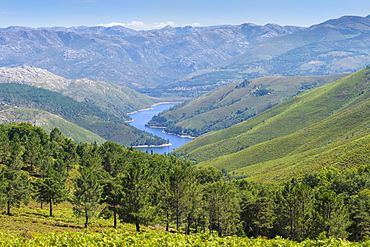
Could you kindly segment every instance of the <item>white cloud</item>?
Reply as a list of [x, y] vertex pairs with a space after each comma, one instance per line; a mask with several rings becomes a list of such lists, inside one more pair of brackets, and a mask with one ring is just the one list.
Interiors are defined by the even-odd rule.
[[183, 25], [179, 25], [173, 22], [161, 22], [145, 23], [141, 21], [133, 21], [130, 23], [124, 23], [114, 22], [106, 24], [99, 24], [98, 26], [110, 27], [115, 26], [122, 26], [133, 29], [138, 30], [143, 30], [160, 29], [166, 27], [166, 26], [177, 27], [190, 25], [191, 26], [200, 26], [200, 23], [196, 23]]

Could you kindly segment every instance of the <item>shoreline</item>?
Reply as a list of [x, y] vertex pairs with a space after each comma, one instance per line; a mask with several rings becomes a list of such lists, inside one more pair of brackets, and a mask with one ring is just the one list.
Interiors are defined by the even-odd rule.
[[137, 148], [152, 147], [165, 147], [173, 145], [170, 143], [166, 143], [168, 144], [154, 145], [141, 145], [133, 146], [131, 147]]
[[[155, 106], [163, 104], [178, 104], [183, 102], [180, 101], [178, 102], [160, 102], [152, 105], [148, 108], [140, 109], [139, 110], [128, 113], [127, 114], [127, 115], [131, 115], [137, 113], [141, 111], [144, 111], [153, 109], [153, 106]], [[132, 123], [132, 120], [128, 120], [131, 121]]]
[[[169, 132], [167, 132], [164, 130], [162, 130], [162, 134], [163, 133], [176, 136], [184, 138], [194, 139], [197, 138], [189, 135], [181, 135]], [[145, 127], [157, 129], [164, 129], [167, 127], [155, 126], [146, 125]]]
[[166, 134], [173, 135], [184, 138], [194, 139], [197, 138], [189, 135], [181, 135], [173, 133], [167, 132], [163, 130], [162, 132]]

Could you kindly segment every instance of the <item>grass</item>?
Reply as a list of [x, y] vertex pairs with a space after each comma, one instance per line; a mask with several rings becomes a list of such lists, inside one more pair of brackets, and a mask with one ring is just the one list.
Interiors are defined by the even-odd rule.
[[[17, 235], [22, 235], [36, 233], [59, 232], [85, 232], [84, 223], [84, 218], [78, 218], [73, 215], [72, 205], [68, 201], [54, 206], [53, 217], [49, 217], [49, 210], [48, 205], [44, 205], [43, 209], [40, 208], [40, 204], [31, 201], [28, 205], [23, 205], [19, 208], [12, 208], [11, 211], [12, 215], [8, 215], [4, 212], [0, 214], [0, 232]], [[112, 229], [113, 221], [112, 219], [92, 218], [89, 225], [89, 232], [101, 232], [104, 230]], [[134, 225], [125, 223], [119, 223], [117, 226], [117, 230], [131, 232], [135, 231]]]

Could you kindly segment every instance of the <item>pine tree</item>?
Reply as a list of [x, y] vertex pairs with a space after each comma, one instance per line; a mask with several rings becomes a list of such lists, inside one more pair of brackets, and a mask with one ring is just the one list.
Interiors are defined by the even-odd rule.
[[15, 141], [12, 146], [12, 154], [6, 161], [6, 166], [4, 171], [5, 185], [5, 191], [4, 195], [7, 206], [7, 214], [11, 215], [10, 210], [12, 206], [19, 207], [21, 202], [28, 203], [30, 195], [30, 184], [28, 176], [24, 171], [22, 171], [23, 164], [22, 160], [22, 156], [24, 152], [24, 147], [19, 144], [19, 142]]
[[119, 213], [119, 211], [121, 207], [123, 195], [124, 191], [123, 190], [122, 185], [120, 182], [121, 178], [122, 177], [118, 176], [117, 177], [108, 179], [106, 179], [103, 183], [102, 203], [103, 203], [107, 204], [107, 208], [113, 213], [113, 227], [116, 228], [117, 226], [117, 217]]
[[292, 179], [292, 181], [285, 183], [285, 184], [281, 191], [277, 193], [276, 199], [277, 209], [277, 227], [278, 233], [284, 237], [287, 237], [293, 240], [301, 241], [310, 236], [310, 229], [312, 229], [312, 219], [314, 200], [314, 194], [312, 188], [305, 184]]
[[46, 172], [43, 178], [37, 180], [35, 184], [36, 192], [36, 196], [39, 202], [44, 203], [49, 203], [49, 216], [53, 216], [53, 205], [64, 201], [67, 199], [69, 191], [66, 186], [67, 175], [66, 171], [59, 171], [50, 165], [46, 168]]
[[350, 236], [351, 241], [362, 241], [366, 237], [370, 235], [370, 189], [366, 189], [355, 195], [350, 199], [350, 216], [352, 223], [349, 228]]
[[240, 199], [235, 185], [229, 182], [227, 183], [220, 181], [215, 182], [206, 184], [206, 188], [205, 191], [207, 207], [209, 215], [209, 228], [211, 231], [215, 230], [218, 232], [218, 236], [232, 235], [237, 233], [240, 226]]
[[136, 153], [134, 158], [127, 166], [121, 177], [121, 183], [123, 190], [123, 195], [120, 213], [120, 218], [126, 222], [135, 224], [136, 228], [136, 231], [140, 231], [140, 224], [147, 224], [154, 216], [156, 210], [153, 204], [153, 195], [155, 192], [155, 188], [153, 184], [154, 180], [152, 176], [152, 171], [145, 157], [138, 151], [132, 151]]
[[316, 234], [326, 231], [328, 237], [344, 238], [348, 237], [348, 233], [346, 231], [347, 227], [350, 225], [348, 209], [344, 202], [344, 199], [340, 196], [337, 195], [334, 191], [321, 188], [317, 193], [317, 197], [315, 205], [315, 212], [317, 212], [313, 216], [315, 223]]
[[269, 191], [269, 189], [263, 186], [258, 187], [255, 185], [251, 186], [247, 185], [247, 184], [243, 186], [244, 180], [241, 185], [239, 182], [241, 196], [242, 200], [241, 205], [241, 218], [244, 227], [244, 231], [248, 236], [252, 237], [265, 236], [269, 236], [269, 231], [273, 228], [275, 219], [276, 219], [275, 213], [275, 209], [276, 205], [273, 199], [273, 193]]
[[102, 186], [99, 181], [99, 176], [98, 174], [99, 172], [94, 165], [89, 167], [82, 167], [80, 170], [80, 176], [74, 180], [75, 184], [75, 189], [74, 208], [73, 208], [76, 215], [85, 217], [85, 222], [84, 227], [88, 229], [89, 219], [93, 217], [98, 210], [100, 206], [101, 197], [102, 193]]

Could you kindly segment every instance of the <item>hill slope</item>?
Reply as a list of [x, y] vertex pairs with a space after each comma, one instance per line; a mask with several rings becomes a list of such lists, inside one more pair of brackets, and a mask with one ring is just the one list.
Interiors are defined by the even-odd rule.
[[70, 122], [58, 116], [42, 110], [36, 109], [28, 108], [6, 105], [0, 105], [0, 124], [7, 124], [13, 122], [27, 122], [40, 127], [44, 129], [49, 134], [53, 128], [57, 127], [61, 132], [62, 130], [63, 135], [73, 140], [78, 143], [83, 142], [102, 144], [106, 140], [96, 134]]
[[[200, 162], [200, 165], [211, 165], [221, 169], [225, 169], [246, 176], [254, 176], [247, 167], [254, 168], [254, 174], [261, 174], [261, 168], [267, 173], [269, 177], [282, 178], [288, 166], [289, 173], [297, 166], [307, 166], [313, 162], [312, 157], [332, 150], [356, 141], [370, 134], [368, 122], [370, 115], [370, 104], [369, 100], [370, 96], [369, 86], [370, 78], [370, 69], [369, 67], [334, 82], [298, 95], [254, 117], [227, 129], [214, 132], [199, 138], [175, 150], [174, 154], [183, 157]], [[306, 159], [311, 159], [310, 163]]]
[[181, 135], [199, 136], [208, 132], [226, 128], [236, 124], [256, 115], [269, 108], [306, 90], [323, 85], [336, 80], [344, 76], [345, 74], [310, 77], [294, 76], [296, 77], [267, 77], [235, 83], [223, 86], [182, 105], [178, 105], [154, 117], [147, 125], [159, 127], [166, 127], [165, 131]]
[[57, 92], [70, 97], [79, 102], [89, 102], [97, 105], [105, 110], [110, 112], [120, 118], [126, 120], [130, 119], [127, 113], [146, 108], [158, 102], [157, 100], [137, 92], [129, 88], [115, 84], [99, 81], [94, 81], [86, 79], [77, 79], [73, 80], [64, 78], [56, 75], [44, 69], [34, 67], [24, 66], [22, 67], [9, 68], [5, 67], [0, 68], [0, 83], [18, 83], [46, 89], [52, 91]]
[[64, 96], [59, 93], [54, 92], [44, 89], [21, 84], [9, 83], [11, 84], [3, 83], [0, 86], [0, 102], [3, 104], [10, 104], [16, 106], [41, 109], [59, 116], [69, 121], [95, 133], [107, 140], [119, 143], [127, 146], [131, 145], [148, 144], [157, 145], [165, 143], [163, 139], [137, 129], [127, 124], [121, 119], [106, 111], [102, 110], [99, 106], [86, 102], [78, 102], [67, 96]]

